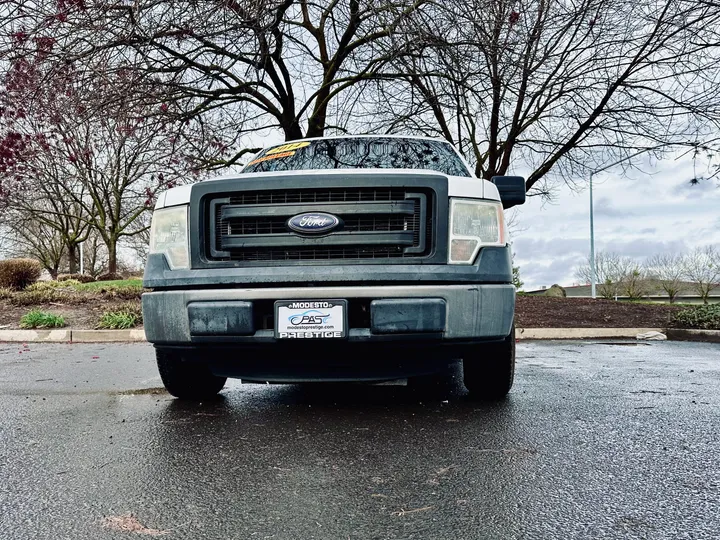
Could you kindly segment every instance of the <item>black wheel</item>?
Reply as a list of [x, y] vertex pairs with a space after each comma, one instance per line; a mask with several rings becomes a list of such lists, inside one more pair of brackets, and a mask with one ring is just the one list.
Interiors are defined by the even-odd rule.
[[181, 352], [170, 350], [156, 349], [157, 364], [163, 384], [170, 394], [181, 399], [198, 400], [211, 398], [223, 389], [227, 378], [213, 375], [205, 364], [186, 361]]
[[463, 360], [463, 366], [464, 384], [473, 397], [490, 400], [499, 400], [504, 398], [513, 386], [515, 366], [515, 329], [513, 324], [511, 332], [503, 341], [494, 343], [480, 344], [471, 347]]

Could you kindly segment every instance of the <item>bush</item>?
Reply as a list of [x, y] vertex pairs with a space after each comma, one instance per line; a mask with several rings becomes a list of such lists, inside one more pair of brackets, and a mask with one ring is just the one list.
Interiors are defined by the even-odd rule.
[[46, 304], [65, 300], [66, 296], [63, 292], [52, 288], [41, 290], [28, 290], [15, 293], [10, 300], [12, 304], [20, 306], [25, 306]]
[[680, 328], [720, 330], [720, 304], [705, 305], [683, 309], [674, 314], [672, 321], [673, 326]]
[[125, 286], [121, 287], [110, 285], [97, 290], [98, 290], [108, 298], [126, 300], [139, 300], [144, 291], [143, 286]]
[[0, 287], [9, 288], [15, 290], [21, 290], [36, 282], [40, 278], [42, 271], [42, 267], [40, 263], [33, 259], [9, 259], [0, 261]]
[[0, 287], [0, 300], [11, 299], [14, 295], [14, 291], [11, 289], [4, 287]]
[[21, 328], [59, 328], [65, 326], [65, 322], [63, 317], [44, 312], [37, 310], [32, 310], [21, 318], [20, 325]]
[[98, 329], [129, 329], [141, 325], [143, 321], [141, 308], [139, 304], [129, 304], [119, 306], [116, 310], [103, 313], [97, 326]]
[[37, 282], [31, 285], [24, 290], [29, 291], [42, 291], [59, 289], [64, 288], [71, 288], [76, 285], [80, 285], [80, 282], [76, 280], [67, 280], [63, 281], [43, 281]]
[[76, 281], [80, 283], [89, 283], [95, 281], [95, 277], [85, 274], [74, 273], [76, 274], [62, 274], [58, 276], [57, 281], [61, 282], [66, 281]]
[[98, 276], [96, 281], [114, 281], [123, 280], [124, 278], [121, 274], [117, 273], [107, 273]]
[[545, 296], [554, 297], [567, 297], [566, 291], [563, 287], [557, 284], [554, 284], [542, 294]]

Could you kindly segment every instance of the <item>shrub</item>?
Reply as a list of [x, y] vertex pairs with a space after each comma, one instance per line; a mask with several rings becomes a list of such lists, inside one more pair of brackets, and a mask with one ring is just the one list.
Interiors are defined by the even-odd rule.
[[0, 300], [3, 300], [12, 298], [14, 294], [14, 290], [4, 287], [0, 287]]
[[542, 294], [545, 296], [556, 297], [567, 297], [566, 291], [563, 287], [557, 284], [554, 284]]
[[71, 288], [48, 288], [39, 290], [28, 290], [15, 292], [9, 300], [11, 304], [19, 306], [33, 306], [57, 303], [75, 305], [85, 304], [90, 301], [98, 301], [98, 296], [90, 293], [75, 290]]
[[62, 301], [67, 297], [63, 292], [52, 288], [48, 289], [40, 290], [28, 290], [15, 293], [10, 300], [12, 304], [20, 306], [39, 305]]
[[122, 280], [124, 279], [122, 275], [118, 273], [107, 273], [98, 276], [96, 281], [113, 281]]
[[43, 281], [37, 282], [33, 284], [26, 288], [26, 291], [42, 291], [59, 289], [64, 288], [71, 288], [76, 285], [80, 285], [80, 282], [76, 280], [67, 280], [63, 281]]
[[125, 300], [139, 300], [144, 290], [142, 286], [124, 286], [120, 287], [113, 285], [109, 285], [109, 286], [99, 289], [100, 292], [109, 298]]
[[673, 326], [678, 328], [701, 329], [720, 330], [720, 304], [705, 305], [683, 309], [674, 314], [672, 321]]
[[142, 324], [142, 311], [140, 305], [128, 303], [117, 308], [113, 311], [103, 313], [97, 326], [100, 329], [127, 329], [135, 327]]
[[95, 277], [85, 274], [74, 273], [76, 274], [62, 274], [58, 276], [57, 281], [61, 282], [66, 281], [76, 281], [80, 283], [89, 283], [95, 281]]
[[9, 259], [0, 261], [0, 287], [4, 287], [16, 290], [21, 290], [36, 282], [40, 278], [42, 271], [42, 267], [40, 263], [33, 259]]
[[44, 312], [37, 310], [32, 310], [21, 318], [20, 325], [21, 328], [59, 328], [65, 326], [65, 322], [63, 317]]

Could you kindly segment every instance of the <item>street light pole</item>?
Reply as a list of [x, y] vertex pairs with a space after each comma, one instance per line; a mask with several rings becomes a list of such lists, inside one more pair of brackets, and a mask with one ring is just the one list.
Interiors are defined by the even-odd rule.
[[597, 279], [596, 274], [595, 251], [594, 222], [593, 188], [593, 177], [595, 173], [594, 171], [590, 173], [589, 183], [590, 195], [590, 235], [591, 251], [590, 255], [591, 277], [591, 296], [594, 300], [596, 297], [596, 281]]

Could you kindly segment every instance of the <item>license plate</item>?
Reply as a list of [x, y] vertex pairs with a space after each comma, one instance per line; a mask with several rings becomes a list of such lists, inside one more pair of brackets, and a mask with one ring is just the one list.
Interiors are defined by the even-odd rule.
[[323, 300], [313, 301], [302, 300], [298, 301], [275, 301], [275, 338], [280, 339], [336, 339], [346, 337], [346, 325], [347, 302], [343, 300]]

